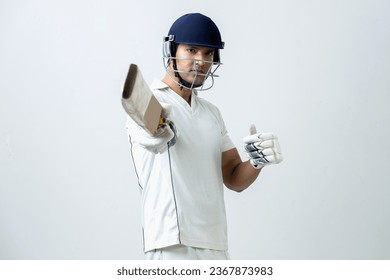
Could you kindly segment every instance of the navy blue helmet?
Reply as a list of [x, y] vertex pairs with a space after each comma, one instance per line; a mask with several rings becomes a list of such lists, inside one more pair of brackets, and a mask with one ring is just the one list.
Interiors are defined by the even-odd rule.
[[172, 57], [174, 57], [176, 48], [174, 47], [178, 44], [184, 44], [188, 45], [209, 47], [215, 49], [214, 62], [220, 62], [219, 49], [224, 49], [224, 42], [222, 41], [220, 32], [218, 28], [214, 22], [208, 17], [202, 14], [198, 13], [189, 13], [191, 14], [186, 14], [177, 19], [173, 24], [170, 29], [166, 38], [165, 36], [165, 41], [169, 41], [171, 44], [169, 49]]
[[[190, 89], [195, 88], [199, 90], [206, 90], [212, 87], [214, 83], [214, 77], [219, 77], [214, 73], [221, 64], [219, 50], [224, 48], [224, 42], [222, 41], [220, 31], [214, 22], [208, 17], [199, 13], [190, 13], [182, 16], [175, 21], [169, 30], [168, 35], [164, 37], [163, 46], [163, 54], [164, 66], [168, 74], [169, 72], [169, 65], [172, 61], [174, 76], [179, 80], [177, 81], [171, 76], [172, 79], [180, 85], [181, 89], [186, 88]], [[198, 84], [194, 84], [194, 81], [190, 82], [183, 79], [181, 73], [192, 74], [188, 72], [179, 71], [177, 68], [176, 59], [176, 52], [178, 44], [183, 44], [193, 46], [197, 46], [206, 47], [214, 49], [213, 61], [203, 61], [212, 64], [207, 73], [201, 73], [195, 72], [197, 76], [204, 76], [203, 82]], [[212, 83], [205, 87], [204, 82], [210, 77]], [[196, 69], [197, 60], [194, 60], [194, 69]]]

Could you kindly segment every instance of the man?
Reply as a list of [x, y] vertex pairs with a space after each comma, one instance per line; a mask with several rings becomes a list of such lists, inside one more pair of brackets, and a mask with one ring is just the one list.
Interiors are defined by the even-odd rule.
[[228, 259], [227, 232], [223, 185], [234, 191], [241, 192], [254, 182], [263, 167], [269, 164], [278, 163], [282, 160], [277, 139], [273, 134], [265, 134], [255, 133], [245, 138], [245, 148], [250, 160], [243, 162], [229, 136], [219, 110], [212, 104], [198, 96], [198, 91], [210, 88], [214, 84], [215, 71], [220, 64], [220, 50], [224, 47], [219, 30], [211, 19], [199, 13], [185, 15], [176, 20], [170, 29], [168, 35], [164, 40], [164, 53], [166, 74], [162, 80], [155, 80], [151, 87], [155, 96], [164, 107], [164, 116], [168, 119], [154, 136], [147, 133], [129, 117], [127, 123], [131, 152], [142, 196], [144, 249], [147, 259]]

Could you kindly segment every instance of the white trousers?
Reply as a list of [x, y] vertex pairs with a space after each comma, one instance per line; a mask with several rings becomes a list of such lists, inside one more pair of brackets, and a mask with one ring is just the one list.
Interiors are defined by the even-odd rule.
[[229, 260], [230, 258], [227, 251], [190, 247], [182, 245], [175, 245], [167, 247], [153, 250], [152, 250], [145, 253], [147, 260]]

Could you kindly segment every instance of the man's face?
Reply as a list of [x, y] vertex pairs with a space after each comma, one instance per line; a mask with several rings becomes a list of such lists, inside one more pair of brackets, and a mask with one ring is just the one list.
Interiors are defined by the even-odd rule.
[[197, 46], [193, 46], [181, 44], [179, 44], [177, 48], [176, 55], [176, 60], [177, 70], [180, 71], [179, 73], [182, 78], [189, 83], [193, 83], [195, 85], [202, 85], [206, 78], [207, 78], [206, 74], [210, 71], [213, 64], [215, 50], [213, 48]]

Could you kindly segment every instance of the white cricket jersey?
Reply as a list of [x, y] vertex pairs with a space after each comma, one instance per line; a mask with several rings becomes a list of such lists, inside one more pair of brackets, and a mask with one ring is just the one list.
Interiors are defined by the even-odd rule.
[[[155, 80], [151, 87], [157, 99], [161, 102], [170, 104], [173, 108], [168, 118], [173, 121], [177, 130], [177, 143], [165, 152], [155, 154], [141, 147], [132, 136], [131, 125], [128, 129], [132, 155], [142, 196], [142, 204], [143, 210], [142, 217], [145, 253], [150, 250], [178, 244], [194, 247], [222, 250], [227, 250], [227, 226], [224, 199], [224, 192], [221, 163], [221, 153], [235, 147], [228, 134], [223, 120], [218, 108], [207, 101], [197, 96], [196, 92], [192, 94], [191, 106], [180, 96], [170, 89], [166, 84], [159, 80]], [[128, 121], [133, 122], [129, 117]]]

